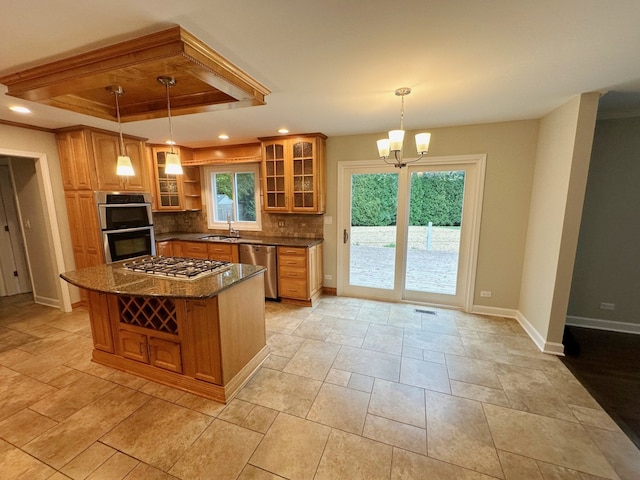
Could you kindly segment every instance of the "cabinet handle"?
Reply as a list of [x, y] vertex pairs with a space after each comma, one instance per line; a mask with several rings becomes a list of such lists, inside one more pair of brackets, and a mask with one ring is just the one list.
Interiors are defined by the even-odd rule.
[[143, 344], [141, 341], [139, 344], [139, 353], [142, 357], [143, 353]]

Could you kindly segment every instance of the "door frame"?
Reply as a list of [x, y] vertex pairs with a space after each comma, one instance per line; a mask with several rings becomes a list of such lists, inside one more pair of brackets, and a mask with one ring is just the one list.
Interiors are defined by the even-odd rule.
[[[473, 164], [477, 170], [475, 182], [469, 189], [475, 193], [470, 220], [464, 225], [469, 228], [469, 257], [461, 260], [467, 263], [466, 291], [463, 297], [462, 306], [463, 311], [468, 312], [472, 310], [478, 259], [480, 230], [486, 166], [486, 154], [470, 154], [432, 157], [410, 164], [410, 166], [418, 165], [429, 166], [441, 166], [445, 168], [455, 164]], [[348, 278], [342, 273], [344, 269], [340, 267], [346, 260], [346, 251], [343, 241], [343, 231], [347, 224], [343, 207], [337, 207], [336, 249], [337, 265], [336, 291], [339, 296], [343, 294]], [[358, 160], [354, 161], [340, 161], [337, 165], [338, 180], [337, 185], [338, 206], [348, 186], [346, 175], [346, 170], [352, 168], [359, 168], [382, 167], [380, 160]], [[406, 303], [421, 303], [415, 301], [402, 299], [395, 290], [392, 298], [387, 300]], [[408, 182], [408, 170], [406, 167], [399, 170], [399, 182]], [[408, 205], [408, 199], [404, 200], [399, 199], [399, 204]], [[405, 233], [400, 232], [400, 239], [405, 238]], [[408, 215], [403, 208], [401, 215]], [[439, 305], [444, 307], [459, 308], [445, 305]], [[400, 274], [396, 271], [396, 281]]]
[[[48, 159], [46, 153], [15, 150], [0, 147], [0, 156], [9, 157], [9, 165], [14, 192], [16, 191], [11, 161], [23, 158], [34, 161], [40, 198], [39, 198], [44, 210], [44, 221], [48, 239], [52, 247], [50, 254], [53, 266], [57, 275], [66, 271], [58, 215], [56, 211]], [[58, 276], [56, 285], [58, 297], [54, 302], [39, 296], [33, 284], [33, 275], [28, 242], [24, 236], [24, 232], [21, 228], [29, 273], [32, 282], [34, 302], [58, 308], [64, 312], [71, 312], [72, 308], [70, 292], [68, 283]], [[23, 217], [19, 201], [16, 197], [16, 204], [19, 222], [23, 225]]]

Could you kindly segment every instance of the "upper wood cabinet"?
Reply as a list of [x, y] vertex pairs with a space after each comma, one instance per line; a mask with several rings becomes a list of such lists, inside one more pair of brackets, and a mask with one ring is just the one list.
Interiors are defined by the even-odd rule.
[[[183, 165], [183, 175], [165, 174], [166, 156], [171, 151], [170, 147], [160, 146], [151, 146], [151, 152], [153, 163], [154, 187], [154, 211], [171, 211], [202, 210], [200, 172], [198, 166], [191, 166]], [[188, 163], [193, 157], [191, 150], [183, 147], [174, 147], [174, 152], [180, 156], [181, 161]]]
[[58, 131], [56, 135], [63, 179], [64, 190], [142, 191], [150, 191], [145, 158], [145, 145], [143, 140], [135, 137], [125, 137], [124, 141], [127, 155], [131, 158], [135, 176], [129, 177], [121, 177], [116, 174], [116, 166], [117, 158], [120, 153], [119, 144], [119, 137], [117, 133], [84, 128]]
[[320, 133], [303, 135], [261, 138], [262, 146], [263, 209], [267, 212], [292, 213], [324, 213], [325, 207], [325, 144], [326, 136]]
[[91, 168], [92, 164], [91, 159], [92, 155], [89, 150], [86, 139], [86, 132], [83, 130], [60, 132], [56, 134], [64, 190], [92, 190], [95, 176], [95, 171]]
[[143, 142], [129, 138], [124, 139], [125, 153], [131, 160], [135, 176], [118, 176], [116, 172], [116, 161], [120, 153], [120, 142], [118, 136], [99, 132], [91, 132], [91, 137], [96, 167], [98, 189], [108, 191], [150, 191], [149, 184], [146, 177], [145, 146]]

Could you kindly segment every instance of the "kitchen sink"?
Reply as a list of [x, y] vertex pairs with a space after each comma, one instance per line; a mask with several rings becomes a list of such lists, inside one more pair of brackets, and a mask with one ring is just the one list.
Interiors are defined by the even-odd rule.
[[232, 237], [221, 235], [206, 235], [208, 236], [199, 237], [200, 240], [216, 241], [227, 242], [235, 242], [240, 240], [240, 238], [238, 237]]

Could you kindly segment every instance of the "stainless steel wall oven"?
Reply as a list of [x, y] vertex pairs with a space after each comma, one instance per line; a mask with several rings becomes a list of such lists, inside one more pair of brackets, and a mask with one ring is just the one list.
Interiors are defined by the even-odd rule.
[[105, 261], [109, 263], [147, 255], [155, 255], [155, 241], [150, 193], [124, 192], [95, 192], [99, 220], [102, 233]]

